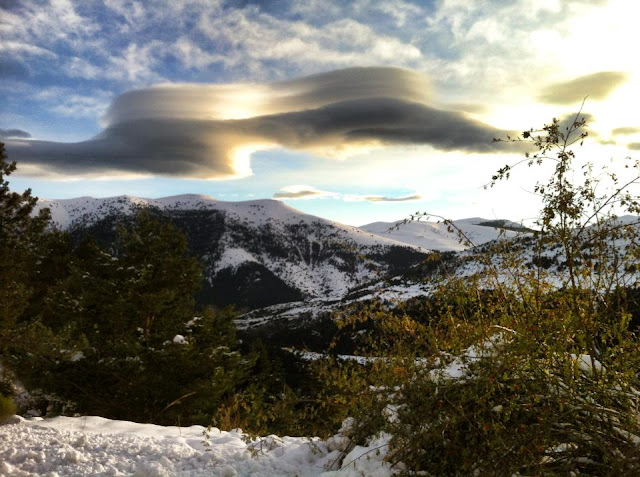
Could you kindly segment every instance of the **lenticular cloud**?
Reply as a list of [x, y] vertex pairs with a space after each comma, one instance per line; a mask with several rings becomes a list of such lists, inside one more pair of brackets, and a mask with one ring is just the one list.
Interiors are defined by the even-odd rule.
[[7, 144], [11, 157], [40, 171], [78, 175], [104, 174], [109, 173], [155, 175], [209, 179], [226, 179], [251, 175], [250, 155], [257, 150], [275, 147], [311, 151], [320, 156], [335, 155], [335, 151], [377, 147], [393, 144], [424, 144], [443, 150], [457, 150], [469, 152], [488, 152], [496, 149], [491, 139], [504, 133], [457, 112], [441, 110], [430, 106], [430, 87], [428, 78], [417, 72], [401, 68], [371, 67], [344, 69], [288, 81], [263, 84], [168, 84], [127, 92], [115, 99], [102, 119], [103, 132], [90, 140], [75, 143], [14, 139]]

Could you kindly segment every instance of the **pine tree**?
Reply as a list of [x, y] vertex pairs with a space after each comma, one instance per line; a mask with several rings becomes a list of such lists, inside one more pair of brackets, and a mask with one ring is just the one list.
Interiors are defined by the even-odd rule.
[[[90, 236], [76, 248], [65, 272], [66, 276], [48, 290], [37, 321], [28, 328], [24, 342], [34, 343], [30, 353], [22, 352], [16, 362], [22, 373], [19, 378], [31, 389], [41, 388], [44, 393], [56, 396], [64, 409], [114, 418], [171, 424], [208, 423], [218, 404], [243, 378], [242, 356], [235, 351], [236, 342], [233, 321], [235, 314], [229, 311], [196, 310], [194, 297], [202, 281], [201, 264], [188, 255], [186, 237], [170, 223], [152, 210], [142, 210], [117, 229], [115, 241], [107, 249]], [[47, 336], [51, 346], [38, 347], [40, 336]], [[53, 241], [58, 250], [64, 250], [63, 244]]]
[[[37, 248], [50, 218], [49, 209], [41, 209], [37, 216], [31, 216], [38, 199], [32, 195], [29, 188], [21, 194], [10, 191], [7, 177], [16, 170], [16, 162], [8, 163], [3, 144], [0, 142], [0, 361], [4, 363], [8, 342], [10, 344], [16, 321], [28, 305], [32, 292], [31, 279], [37, 260]], [[0, 385], [8, 379], [7, 371], [4, 367], [5, 373], [0, 375]]]

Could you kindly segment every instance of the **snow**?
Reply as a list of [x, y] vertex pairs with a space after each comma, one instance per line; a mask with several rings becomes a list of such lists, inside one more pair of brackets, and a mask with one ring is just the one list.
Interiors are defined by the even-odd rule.
[[229, 247], [224, 249], [222, 255], [215, 265], [214, 271], [217, 272], [226, 268], [236, 269], [241, 265], [245, 263], [258, 262], [258, 260], [251, 254], [247, 251], [243, 249], [235, 247]]
[[[111, 420], [94, 416], [25, 420], [16, 416], [8, 424], [0, 425], [0, 475], [10, 477], [44, 476], [55, 477], [85, 475], [150, 477], [181, 476], [256, 476], [363, 477], [367, 476], [386, 477], [393, 475], [394, 471], [384, 460], [389, 439], [388, 435], [379, 436], [367, 446], [355, 446], [349, 450], [349, 438], [339, 434], [326, 441], [301, 437], [284, 437], [270, 436], [248, 443], [241, 430], [223, 431], [213, 428], [209, 431], [202, 426], [170, 427]], [[342, 451], [349, 451], [340, 465]]]
[[[84, 197], [64, 200], [39, 200], [34, 213], [47, 206], [51, 211], [53, 225], [61, 229], [72, 229], [77, 226], [89, 226], [110, 215], [119, 214], [133, 214], [140, 206], [151, 206], [167, 212], [182, 211], [217, 211], [224, 217], [224, 225], [215, 257], [206, 271], [208, 280], [212, 280], [219, 271], [228, 269], [235, 273], [242, 264], [255, 263], [260, 264], [291, 287], [299, 290], [307, 297], [323, 297], [340, 298], [352, 288], [361, 284], [371, 273], [366, 262], [358, 263], [354, 271], [340, 261], [339, 254], [332, 255], [329, 249], [344, 249], [360, 253], [377, 255], [389, 247], [418, 248], [410, 244], [369, 233], [358, 228], [341, 224], [304, 213], [276, 200], [257, 200], [234, 202], [227, 202], [201, 195], [181, 195], [156, 199], [150, 199], [122, 196], [107, 198]], [[245, 243], [247, 239], [237, 237], [237, 230], [242, 230], [247, 237], [272, 237], [282, 249], [294, 252], [290, 255], [274, 255], [270, 249], [259, 244]], [[376, 266], [385, 266], [376, 262]]]
[[[210, 196], [198, 194], [186, 194], [155, 199], [131, 197], [126, 195], [106, 198], [83, 197], [71, 199], [40, 199], [34, 211], [34, 215], [42, 208], [50, 208], [53, 222], [58, 228], [65, 229], [79, 223], [89, 225], [108, 215], [115, 213], [132, 213], [140, 206], [156, 207], [161, 210], [215, 210], [224, 212], [227, 216], [255, 227], [266, 225], [298, 224], [302, 223], [311, 224], [316, 222], [336, 228], [340, 234], [351, 239], [358, 244], [366, 246], [386, 245], [409, 246], [405, 243], [395, 240], [391, 237], [381, 237], [355, 227], [342, 224], [306, 214], [277, 200], [267, 199], [234, 202], [217, 200]], [[309, 239], [315, 241], [315, 236]]]
[[[411, 245], [417, 246], [425, 250], [452, 251], [461, 251], [470, 248], [468, 244], [461, 243], [457, 230], [449, 231], [446, 222], [415, 221], [406, 223], [400, 222], [377, 222], [362, 226], [361, 229], [377, 235], [384, 236]], [[511, 230], [506, 230], [481, 224], [493, 222], [482, 218], [470, 218], [453, 221], [454, 226], [458, 228], [475, 246], [480, 245], [502, 237], [509, 238], [522, 233]], [[504, 221], [507, 226], [517, 228], [520, 226], [514, 222]]]
[[179, 335], [175, 335], [172, 341], [175, 344], [187, 344], [187, 342], [186, 338], [182, 335], [178, 334]]

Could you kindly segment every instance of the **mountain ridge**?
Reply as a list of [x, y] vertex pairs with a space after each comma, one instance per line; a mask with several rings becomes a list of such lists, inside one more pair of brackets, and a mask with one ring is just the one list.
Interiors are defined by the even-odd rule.
[[200, 195], [180, 195], [157, 199], [144, 199], [128, 196], [122, 196], [100, 199], [85, 197], [74, 199], [40, 201], [36, 209], [47, 207], [51, 210], [53, 226], [70, 232], [76, 239], [88, 235], [98, 236], [105, 245], [114, 239], [118, 224], [127, 223], [138, 209], [148, 207], [172, 222], [187, 235], [191, 254], [202, 260], [205, 274], [200, 300], [203, 304], [230, 305], [252, 308], [319, 297], [340, 298], [353, 288], [361, 285], [375, 276], [372, 269], [384, 274], [402, 270], [422, 260], [426, 252], [414, 246], [385, 237], [381, 237], [363, 230], [303, 213], [279, 201], [267, 199], [238, 202], [227, 202]]

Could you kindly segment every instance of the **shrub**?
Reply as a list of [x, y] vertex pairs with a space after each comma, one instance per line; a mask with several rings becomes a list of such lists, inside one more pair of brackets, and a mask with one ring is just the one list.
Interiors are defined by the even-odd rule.
[[[526, 159], [531, 167], [550, 159], [557, 164], [549, 182], [535, 186], [543, 205], [533, 239], [498, 241], [469, 255], [466, 276], [452, 276], [436, 285], [418, 327], [411, 318], [384, 310], [364, 315], [382, 324], [376, 329], [385, 331], [369, 340], [369, 353], [377, 356], [376, 405], [360, 412], [360, 428], [392, 433], [388, 458], [395, 463], [402, 462], [410, 472], [423, 472], [428, 475], [567, 475], [573, 472], [594, 475], [629, 475], [640, 470], [640, 384], [637, 372], [640, 367], [640, 341], [631, 323], [634, 292], [640, 279], [634, 266], [640, 259], [638, 218], [617, 219], [617, 211], [637, 215], [640, 210], [633, 188], [639, 183], [637, 163], [629, 165], [626, 181], [606, 171], [595, 177], [589, 163], [579, 168], [583, 173], [581, 182], [575, 181], [572, 145], [585, 139], [584, 121], [577, 116], [564, 127], [557, 119], [539, 131], [527, 130], [518, 141], [531, 141], [537, 152]], [[372, 425], [373, 414], [382, 400], [389, 418], [384, 425]], [[553, 249], [565, 266], [551, 267], [542, 258]], [[510, 177], [513, 167], [505, 166], [493, 178], [493, 182]], [[603, 192], [607, 177], [611, 188]]]
[[1, 395], [0, 393], [0, 424], [7, 419], [12, 416], [16, 414], [17, 409], [15, 404], [11, 398], [12, 397]]

